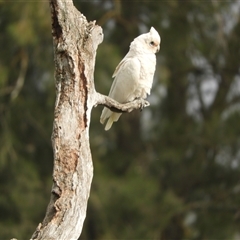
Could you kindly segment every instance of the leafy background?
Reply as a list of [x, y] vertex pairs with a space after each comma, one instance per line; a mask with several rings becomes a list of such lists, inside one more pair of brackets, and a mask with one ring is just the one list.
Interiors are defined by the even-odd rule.
[[[104, 42], [99, 46], [96, 65], [95, 80], [97, 91], [107, 94], [112, 82], [111, 76], [116, 66], [126, 53], [133, 38], [155, 26], [162, 38], [161, 49], [157, 56], [157, 66], [152, 93], [148, 99], [152, 105], [141, 112], [136, 111], [122, 116], [109, 132], [105, 132], [99, 121], [101, 106], [93, 110], [90, 132], [90, 136], [94, 167], [94, 176], [85, 224], [80, 239], [96, 239], [100, 240], [115, 239], [240, 239], [240, 75], [240, 1], [176, 1], [111, 0], [97, 1], [75, 1], [74, 5], [90, 20], [95, 20], [104, 30]], [[48, 1], [17, 1], [0, 0], [0, 7], [0, 202], [0, 239], [29, 239], [38, 224], [43, 219], [50, 196], [53, 160], [51, 142], [51, 136], [55, 96], [53, 56], [50, 13]]]

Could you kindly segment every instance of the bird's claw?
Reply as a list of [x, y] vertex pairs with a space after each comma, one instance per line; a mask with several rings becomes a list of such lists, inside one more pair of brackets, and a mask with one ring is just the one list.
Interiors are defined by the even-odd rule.
[[151, 104], [149, 102], [143, 99], [138, 99], [142, 102], [140, 102], [140, 108], [139, 106], [140, 110], [140, 111], [144, 110], [142, 109], [149, 106]]

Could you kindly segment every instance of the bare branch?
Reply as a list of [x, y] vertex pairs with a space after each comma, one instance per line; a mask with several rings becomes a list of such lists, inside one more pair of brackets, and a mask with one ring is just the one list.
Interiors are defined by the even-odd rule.
[[141, 109], [141, 110], [145, 107], [149, 106], [150, 104], [149, 102], [141, 98], [139, 99], [135, 99], [134, 101], [122, 104], [107, 96], [96, 92], [95, 94], [95, 98], [96, 102], [95, 107], [98, 105], [103, 105], [111, 110], [111, 111], [120, 113], [129, 112], [130, 112], [137, 109]]

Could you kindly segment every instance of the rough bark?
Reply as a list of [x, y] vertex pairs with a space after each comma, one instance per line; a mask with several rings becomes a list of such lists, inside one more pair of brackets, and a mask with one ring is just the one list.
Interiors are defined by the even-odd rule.
[[52, 137], [52, 141], [54, 157], [53, 182], [50, 201], [46, 213], [44, 220], [39, 225], [33, 234], [31, 239], [55, 239], [68, 240], [78, 239], [81, 233], [86, 213], [87, 206], [93, 174], [93, 167], [89, 142], [89, 134], [90, 116], [93, 106], [100, 104], [104, 105], [115, 111], [127, 112], [149, 105], [146, 101], [139, 100], [126, 104], [120, 104], [106, 96], [100, 94], [95, 91], [93, 76], [94, 72], [96, 51], [98, 46], [103, 41], [103, 36], [102, 29], [93, 22], [88, 22], [85, 17], [73, 5], [72, 1], [60, 0], [50, 0], [50, 4], [52, 19], [52, 31], [54, 51], [56, 90], [56, 98]]

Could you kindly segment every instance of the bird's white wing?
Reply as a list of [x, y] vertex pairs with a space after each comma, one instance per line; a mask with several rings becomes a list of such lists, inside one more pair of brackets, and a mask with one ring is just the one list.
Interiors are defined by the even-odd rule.
[[[121, 103], [125, 103], [134, 100], [135, 96], [133, 94], [136, 88], [138, 88], [138, 83], [140, 76], [141, 65], [139, 60], [136, 58], [126, 57], [119, 63], [113, 75], [115, 78], [110, 90], [109, 95], [112, 98]], [[100, 122], [103, 123], [109, 118], [108, 122], [106, 126], [106, 130], [110, 128], [113, 122], [118, 120], [121, 114], [122, 113], [114, 113], [107, 108], [105, 106], [102, 113], [100, 118]]]
[[136, 58], [124, 58], [119, 64], [115, 70], [113, 77], [115, 77], [115, 79], [111, 87], [110, 91], [109, 96], [114, 99], [121, 103], [125, 103], [133, 100], [131, 95], [132, 95], [134, 91], [138, 86], [139, 81], [140, 77], [141, 66], [140, 61]]

